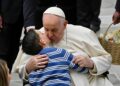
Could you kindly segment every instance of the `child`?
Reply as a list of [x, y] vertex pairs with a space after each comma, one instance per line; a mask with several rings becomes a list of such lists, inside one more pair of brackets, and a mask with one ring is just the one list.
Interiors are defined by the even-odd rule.
[[4, 60], [0, 59], [0, 86], [9, 86], [10, 78], [9, 70], [7, 64]]
[[37, 71], [32, 71], [29, 75], [29, 82], [31, 86], [71, 86], [71, 78], [69, 72], [69, 68], [71, 68], [77, 71], [84, 73], [88, 72], [88, 69], [86, 68], [81, 68], [77, 65], [72, 62], [73, 57], [74, 56], [65, 50], [60, 48], [46, 47], [47, 46], [44, 41], [44, 43], [43, 43], [41, 35], [43, 33], [39, 33], [39, 35], [35, 30], [31, 29], [32, 30], [29, 30], [23, 39], [22, 46], [23, 51], [28, 54], [32, 55], [41, 54], [41, 55], [44, 54], [48, 55], [49, 59], [49, 62], [46, 68], [45, 69], [35, 70]]

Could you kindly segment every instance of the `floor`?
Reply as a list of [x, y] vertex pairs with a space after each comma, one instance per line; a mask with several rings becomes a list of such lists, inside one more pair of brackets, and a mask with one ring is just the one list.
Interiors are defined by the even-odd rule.
[[[97, 34], [99, 37], [102, 33], [103, 35], [109, 25], [110, 24], [112, 23], [112, 16], [115, 10], [114, 8], [115, 4], [115, 1], [117, 0], [102, 0], [101, 12], [100, 16], [101, 22], [101, 27], [100, 31], [97, 32]], [[113, 63], [109, 71], [110, 73], [108, 76], [110, 80], [113, 84], [115, 86], [120, 86], [120, 65], [115, 65]], [[22, 86], [22, 81], [19, 79], [17, 74], [12, 74], [13, 78], [13, 80], [11, 80], [11, 85], [9, 86]], [[120, 24], [116, 25], [112, 25], [110, 30], [109, 31], [115, 30], [116, 29], [120, 29]]]

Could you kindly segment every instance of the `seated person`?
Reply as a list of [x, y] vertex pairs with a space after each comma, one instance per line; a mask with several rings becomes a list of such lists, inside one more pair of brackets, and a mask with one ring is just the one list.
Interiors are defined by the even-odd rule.
[[[106, 52], [100, 44], [96, 35], [94, 32], [87, 28], [77, 25], [68, 24], [66, 17], [64, 13], [61, 8], [55, 7], [51, 7], [47, 9], [46, 9], [44, 13], [43, 14], [43, 26], [40, 30], [44, 31], [48, 38], [50, 39], [51, 43], [49, 46], [60, 48], [64, 48], [65, 49], [69, 52], [73, 54], [77, 52], [78, 52], [79, 55], [81, 55], [81, 52], [79, 54], [79, 50], [80, 51], [84, 52], [88, 57], [89, 54], [89, 57], [88, 58], [84, 58], [87, 57], [83, 55], [78, 57], [79, 56], [75, 57], [73, 62], [81, 67], [86, 67], [90, 70], [89, 71], [86, 75], [86, 73], [80, 73], [71, 70], [70, 72], [74, 86], [113, 86], [111, 82], [109, 81], [107, 77], [102, 74], [108, 71], [111, 66], [111, 64], [112, 58], [110, 54]], [[23, 80], [28, 80], [28, 74], [32, 71], [36, 70], [37, 69], [41, 69], [45, 68], [47, 63], [48, 63], [48, 59], [47, 55], [41, 55], [39, 54], [32, 56], [27, 55], [21, 51], [21, 48], [20, 51], [14, 64], [12, 70], [12, 72], [17, 72]], [[51, 20], [52, 18], [52, 22]]]
[[24, 51], [26, 54], [33, 55], [40, 54], [40, 55], [44, 54], [48, 55], [49, 59], [49, 61], [46, 68], [44, 69], [37, 70], [33, 71], [30, 73], [29, 72], [29, 76], [28, 79], [31, 86], [48, 86], [46, 85], [56, 86], [60, 85], [61, 86], [70, 86], [72, 85], [71, 80], [69, 69], [71, 68], [79, 72], [86, 73], [88, 72], [88, 69], [85, 67], [80, 67], [76, 64], [74, 64], [72, 60], [73, 60], [74, 56], [65, 50], [60, 48], [46, 47], [45, 43], [43, 42], [41, 36], [42, 38], [41, 34], [43, 33], [39, 33], [39, 35], [35, 30], [31, 29], [32, 30], [29, 30], [23, 39], [22, 44], [23, 53]]
[[0, 59], [0, 86], [9, 86], [10, 79], [11, 77], [10, 78], [9, 70], [7, 64], [4, 60]]

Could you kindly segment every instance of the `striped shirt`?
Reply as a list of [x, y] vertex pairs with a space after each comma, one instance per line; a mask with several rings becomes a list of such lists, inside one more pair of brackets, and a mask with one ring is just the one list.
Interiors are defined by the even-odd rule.
[[65, 50], [60, 48], [45, 48], [38, 54], [47, 54], [49, 58], [49, 62], [46, 68], [42, 70], [40, 70], [32, 71], [29, 75], [29, 82], [31, 86], [72, 86], [71, 81], [70, 72], [70, 68], [71, 68], [79, 72], [86, 73], [88, 72], [88, 69], [84, 67], [82, 68], [72, 62], [73, 57], [74, 56]]

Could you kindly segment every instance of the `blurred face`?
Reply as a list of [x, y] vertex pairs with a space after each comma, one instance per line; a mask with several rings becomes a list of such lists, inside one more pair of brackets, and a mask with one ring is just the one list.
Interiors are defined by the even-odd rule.
[[43, 17], [43, 25], [45, 29], [45, 32], [47, 36], [50, 40], [50, 41], [54, 43], [58, 43], [63, 37], [65, 28], [66, 28], [67, 22], [66, 23], [65, 19], [62, 18], [54, 15], [48, 14], [44, 14]]
[[9, 69], [6, 62], [4, 60], [0, 60], [0, 86], [9, 86], [11, 78], [9, 71]]
[[47, 47], [49, 45], [50, 41], [48, 37], [47, 38], [46, 34], [36, 30], [36, 31], [40, 38], [40, 45], [44, 46], [42, 47]]
[[8, 66], [6, 64], [6, 67], [8, 75], [8, 83], [10, 83], [11, 77], [11, 76]]

